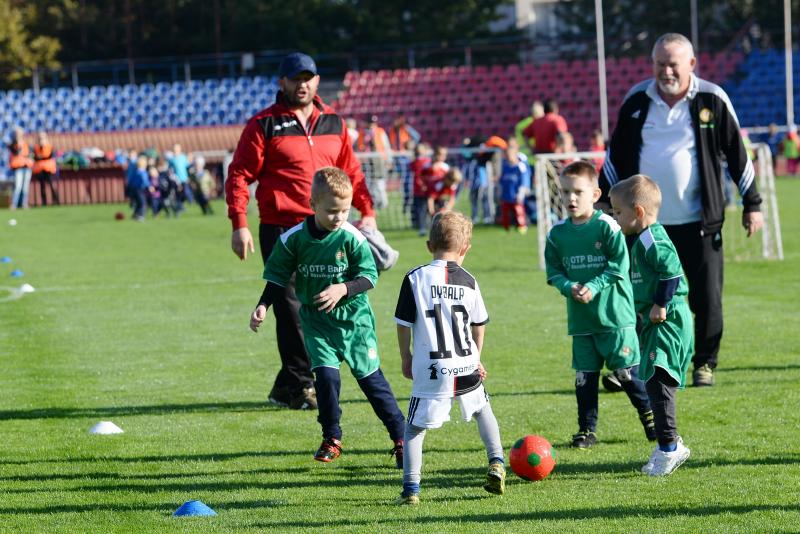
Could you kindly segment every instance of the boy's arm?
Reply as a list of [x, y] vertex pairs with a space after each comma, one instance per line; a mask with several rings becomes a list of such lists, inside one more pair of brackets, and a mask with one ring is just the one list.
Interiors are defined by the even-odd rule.
[[667, 243], [658, 240], [648, 250], [645, 255], [645, 260], [653, 269], [657, 273], [659, 280], [653, 295], [653, 304], [649, 316], [650, 321], [654, 323], [660, 323], [666, 320], [667, 313], [666, 309], [678, 289], [683, 273], [681, 264], [674, 247]]
[[264, 290], [255, 309], [252, 313], [250, 319], [250, 329], [257, 333], [259, 327], [265, 319], [267, 310], [277, 298], [284, 296], [285, 288], [273, 282], [267, 282]]
[[413, 379], [412, 370], [412, 359], [413, 357], [411, 349], [411, 328], [400, 324], [397, 324], [397, 332], [398, 342], [401, 359], [401, 368], [403, 376], [409, 379]]
[[568, 278], [566, 271], [563, 267], [559, 253], [555, 245], [551, 240], [551, 236], [548, 233], [546, 244], [545, 253], [546, 267], [547, 283], [557, 289], [564, 297], [572, 297], [572, 287], [576, 284]]
[[615, 230], [609, 227], [609, 234], [605, 240], [604, 249], [606, 253], [607, 261], [605, 269], [599, 274], [583, 284], [586, 289], [591, 292], [591, 300], [606, 288], [624, 279], [629, 267], [628, 251], [624, 236], [617, 226]]
[[471, 332], [473, 340], [479, 353], [482, 353], [482, 349], [484, 340], [485, 332], [485, 324], [476, 325], [474, 323], [471, 327]]

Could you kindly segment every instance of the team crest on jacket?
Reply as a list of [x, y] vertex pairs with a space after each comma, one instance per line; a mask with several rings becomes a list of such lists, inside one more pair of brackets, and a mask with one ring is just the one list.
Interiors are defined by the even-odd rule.
[[344, 260], [346, 255], [344, 250], [340, 250], [336, 252], [336, 256], [335, 254], [337, 260]]
[[708, 123], [712, 120], [713, 116], [713, 114], [710, 109], [706, 108], [703, 108], [699, 113], [699, 118], [702, 123]]
[[596, 249], [599, 250], [602, 248], [602, 243], [599, 241], [597, 241], [594, 246], [595, 246]]

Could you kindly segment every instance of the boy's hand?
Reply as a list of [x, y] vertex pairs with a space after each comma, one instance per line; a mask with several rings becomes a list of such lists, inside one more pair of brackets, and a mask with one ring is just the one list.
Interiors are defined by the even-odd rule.
[[412, 358], [402, 358], [401, 367], [402, 373], [404, 377], [409, 379], [413, 379], [412, 368]]
[[649, 318], [652, 323], [656, 324], [661, 323], [665, 321], [667, 316], [666, 308], [654, 304], [650, 311]]
[[478, 362], [478, 370], [481, 380], [485, 380], [487, 375], [487, 373], [484, 366], [483, 366], [482, 362]]
[[257, 332], [259, 327], [266, 317], [267, 307], [260, 303], [251, 315], [250, 322], [250, 329], [255, 332]]
[[318, 310], [327, 313], [333, 310], [336, 305], [347, 293], [347, 289], [344, 283], [331, 285], [314, 297], [314, 304], [316, 305]]
[[591, 301], [593, 296], [591, 290], [590, 290], [581, 284], [579, 283], [572, 286], [572, 296], [575, 301], [582, 303], [587, 303]]

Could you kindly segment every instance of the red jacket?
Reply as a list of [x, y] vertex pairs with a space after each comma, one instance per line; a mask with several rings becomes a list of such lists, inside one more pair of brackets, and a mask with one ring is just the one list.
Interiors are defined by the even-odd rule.
[[257, 181], [256, 195], [261, 223], [288, 227], [297, 224], [313, 212], [310, 207], [310, 195], [312, 178], [315, 171], [326, 166], [336, 166], [345, 171], [353, 183], [353, 205], [364, 216], [374, 216], [372, 200], [368, 191], [360, 163], [354, 154], [343, 119], [317, 97], [314, 102], [314, 109], [305, 130], [293, 111], [284, 104], [282, 94], [278, 93], [275, 104], [253, 116], [246, 124], [231, 162], [225, 187], [228, 215], [235, 230], [247, 226], [248, 185]]

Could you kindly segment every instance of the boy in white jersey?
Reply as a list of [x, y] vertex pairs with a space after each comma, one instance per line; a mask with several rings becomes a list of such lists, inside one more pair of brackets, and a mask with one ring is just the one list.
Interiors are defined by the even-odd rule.
[[403, 281], [395, 313], [403, 375], [413, 381], [404, 439], [405, 444], [403, 488], [398, 504], [418, 504], [422, 462], [422, 447], [426, 429], [440, 427], [448, 420], [454, 396], [458, 400], [463, 420], [468, 421], [475, 416], [481, 438], [486, 448], [489, 464], [484, 490], [496, 494], [503, 494], [505, 475], [504, 460], [498, 425], [483, 385], [486, 373], [480, 361], [485, 325], [489, 320], [477, 281], [461, 265], [471, 245], [472, 224], [468, 218], [458, 212], [445, 212], [434, 217], [427, 246], [433, 254], [433, 262], [408, 271]]
[[685, 377], [694, 346], [692, 317], [687, 300], [688, 286], [678, 254], [665, 229], [657, 220], [662, 195], [657, 184], [646, 175], [635, 175], [611, 187], [610, 198], [614, 215], [625, 235], [637, 236], [630, 249], [631, 263], [630, 271], [635, 305], [641, 324], [639, 336], [642, 354], [640, 374], [645, 383], [655, 417], [655, 426], [658, 442], [649, 460], [642, 468], [643, 473], [653, 476], [665, 476], [677, 469], [691, 454], [677, 431], [675, 392], [684, 387]]
[[352, 185], [346, 172], [334, 167], [323, 167], [314, 174], [311, 189], [311, 204], [314, 214], [281, 235], [265, 266], [264, 275], [267, 283], [258, 305], [251, 315], [250, 328], [256, 332], [266, 316], [267, 309], [295, 275], [296, 294], [301, 304], [300, 317], [304, 340], [315, 377], [318, 410], [323, 440], [314, 456], [315, 460], [328, 463], [339, 457], [342, 451], [341, 410], [339, 400], [341, 381], [339, 370], [342, 362], [346, 362], [379, 419], [383, 422], [393, 443], [392, 451], [398, 468], [402, 467], [404, 421], [393, 392], [380, 367], [374, 315], [365, 292], [375, 286], [378, 276], [372, 253], [364, 236], [347, 221], [353, 194]]

